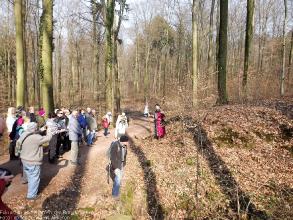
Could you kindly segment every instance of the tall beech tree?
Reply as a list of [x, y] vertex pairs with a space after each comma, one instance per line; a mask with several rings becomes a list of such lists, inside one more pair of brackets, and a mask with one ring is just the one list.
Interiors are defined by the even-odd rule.
[[106, 110], [108, 111], [112, 111], [114, 107], [113, 92], [113, 73], [112, 75], [113, 67], [113, 28], [114, 18], [115, 0], [107, 0], [106, 5], [106, 14], [105, 27], [106, 31], [105, 60], [105, 90]]
[[53, 0], [43, 0], [42, 3], [43, 8], [43, 12], [41, 18], [41, 45], [41, 81], [42, 99], [42, 103], [45, 110], [47, 114], [54, 110], [53, 87], [52, 60], [53, 44]]
[[226, 87], [226, 77], [227, 57], [227, 38], [228, 18], [228, 0], [220, 0], [220, 18], [219, 35], [218, 56], [217, 60], [218, 70], [218, 104], [227, 104], [228, 101]]
[[287, 0], [284, 0], [284, 13], [283, 30], [283, 43], [282, 52], [283, 50], [282, 59], [282, 70], [280, 80], [280, 92], [281, 96], [283, 96], [285, 92], [284, 84], [285, 78], [285, 74], [286, 52], [286, 30], [288, 9], [287, 8]]
[[254, 18], [254, 0], [247, 0], [247, 8], [246, 27], [245, 45], [244, 64], [243, 79], [242, 84], [242, 88], [243, 96], [246, 101], [247, 98], [247, 83], [249, 64], [250, 50], [251, 48], [253, 36]]
[[25, 104], [25, 94], [26, 82], [25, 73], [24, 50], [23, 29], [23, 24], [24, 26], [23, 17], [23, 8], [22, 10], [23, 5], [23, 1], [21, 0], [15, 0], [14, 5], [15, 20], [16, 42], [16, 64], [17, 78], [16, 99], [16, 105], [19, 106], [24, 106]]
[[196, 9], [196, 0], [193, 0], [192, 11], [192, 104], [194, 107], [197, 106], [198, 102], [197, 92], [198, 82], [198, 43], [197, 28]]

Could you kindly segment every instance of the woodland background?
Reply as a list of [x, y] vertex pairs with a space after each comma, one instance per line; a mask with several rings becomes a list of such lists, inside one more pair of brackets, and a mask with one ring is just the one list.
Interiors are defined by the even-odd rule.
[[[122, 102], [129, 100], [143, 100], [152, 98], [164, 102], [169, 102], [172, 107], [191, 107], [190, 102], [192, 91], [192, 2], [185, 0], [161, 1], [151, 0], [126, 2], [122, 12], [121, 4], [116, 3], [115, 13], [116, 27], [119, 15], [122, 20], [117, 42], [117, 73]], [[99, 112], [107, 111], [105, 95], [106, 85], [105, 63], [106, 31], [105, 24], [106, 16], [103, 7], [104, 1], [55, 0], [54, 4], [53, 23], [53, 87], [55, 107], [90, 106], [98, 107]], [[248, 101], [280, 97], [280, 78], [282, 73], [284, 9], [284, 0], [255, 0], [253, 36], [249, 61], [247, 96]], [[219, 27], [219, 1], [211, 0], [207, 1], [199, 0], [195, 1], [198, 45], [198, 100], [201, 106], [209, 106], [215, 104], [218, 96], [217, 87], [217, 52], [218, 44], [217, 39]], [[40, 66], [40, 22], [42, 11], [42, 4], [40, 0], [25, 0], [23, 8], [23, 31], [25, 62], [25, 105], [43, 106], [42, 101]], [[238, 102], [243, 102], [242, 85], [244, 61], [246, 21], [246, 0], [229, 0], [228, 29], [227, 74], [227, 86], [228, 100], [233, 103]], [[1, 31], [0, 38], [0, 90], [1, 112], [6, 111], [7, 106], [16, 106], [16, 60], [15, 33], [13, 1], [1, 0], [0, 27]], [[284, 96], [292, 96], [292, 57], [293, 33], [292, 29], [293, 15], [293, 1], [287, 1], [287, 18], [285, 30], [285, 91]]]

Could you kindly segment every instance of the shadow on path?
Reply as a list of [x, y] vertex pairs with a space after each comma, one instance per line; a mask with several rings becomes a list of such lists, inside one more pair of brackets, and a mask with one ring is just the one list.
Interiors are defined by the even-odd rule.
[[130, 148], [132, 152], [136, 155], [139, 161], [140, 165], [144, 172], [144, 182], [147, 194], [147, 201], [148, 213], [151, 217], [151, 219], [157, 219], [159, 220], [164, 219], [164, 215], [160, 200], [158, 193], [157, 186], [156, 175], [152, 169], [147, 162], [148, 160], [145, 155], [141, 148], [135, 145], [133, 139], [130, 138]]
[[87, 158], [90, 148], [82, 145], [79, 149], [81, 157], [79, 159], [81, 165], [76, 166], [73, 174], [71, 177], [71, 181], [62, 190], [58, 192], [53, 194], [44, 201], [42, 205], [43, 215], [42, 219], [50, 220], [53, 219], [72, 219], [78, 203], [80, 198], [80, 193], [82, 185], [82, 180], [84, 176]]
[[266, 212], [257, 209], [257, 208], [252, 202], [250, 197], [242, 190], [240, 186], [234, 178], [233, 175], [226, 164], [223, 160], [215, 151], [212, 145], [210, 140], [208, 138], [207, 134], [201, 126], [190, 118], [186, 118], [182, 120], [188, 124], [195, 125], [196, 123], [197, 127], [193, 126], [188, 129], [193, 134], [193, 138], [196, 145], [199, 151], [203, 153], [203, 157], [205, 158], [208, 163], [209, 167], [213, 174], [223, 193], [229, 198], [230, 202], [230, 206], [234, 212], [247, 213], [249, 219], [270, 219]]

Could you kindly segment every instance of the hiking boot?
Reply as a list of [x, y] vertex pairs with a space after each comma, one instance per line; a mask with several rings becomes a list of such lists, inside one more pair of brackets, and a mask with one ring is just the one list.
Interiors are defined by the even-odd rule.
[[37, 195], [37, 196], [29, 198], [25, 198], [30, 201], [34, 201], [38, 199], [39, 197], [39, 195]]
[[70, 161], [71, 165], [75, 166], [80, 165], [80, 164], [81, 163], [77, 162]]
[[23, 184], [27, 184], [29, 182], [26, 180], [21, 180], [22, 185]]

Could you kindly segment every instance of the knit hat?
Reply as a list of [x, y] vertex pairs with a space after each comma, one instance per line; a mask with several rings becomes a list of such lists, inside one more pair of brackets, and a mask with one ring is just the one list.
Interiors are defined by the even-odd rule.
[[38, 113], [40, 116], [44, 116], [45, 115], [45, 111], [42, 107], [38, 112]]
[[120, 137], [119, 141], [122, 142], [128, 142], [129, 140], [128, 136], [124, 135]]

